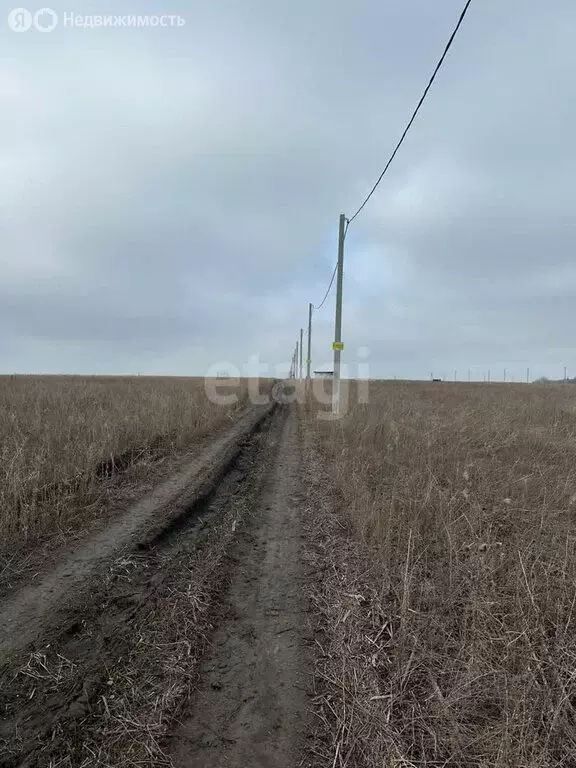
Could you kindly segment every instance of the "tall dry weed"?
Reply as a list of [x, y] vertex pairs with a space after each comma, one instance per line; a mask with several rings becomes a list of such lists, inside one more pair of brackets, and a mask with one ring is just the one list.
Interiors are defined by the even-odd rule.
[[327, 424], [312, 418], [308, 420], [335, 498], [364, 555], [354, 567], [356, 586], [362, 597], [348, 611], [334, 609], [333, 638], [339, 637], [344, 649], [339, 694], [341, 706], [358, 718], [355, 727], [339, 737], [342, 765], [382, 765], [383, 754], [387, 765], [536, 766], [576, 765], [576, 392], [570, 387], [373, 383], [369, 405], [355, 405], [339, 423]]

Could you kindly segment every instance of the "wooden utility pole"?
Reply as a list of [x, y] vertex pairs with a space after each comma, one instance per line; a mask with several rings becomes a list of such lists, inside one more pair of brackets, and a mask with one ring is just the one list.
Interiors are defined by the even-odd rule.
[[303, 379], [303, 330], [301, 327], [300, 332], [299, 355], [299, 379]]

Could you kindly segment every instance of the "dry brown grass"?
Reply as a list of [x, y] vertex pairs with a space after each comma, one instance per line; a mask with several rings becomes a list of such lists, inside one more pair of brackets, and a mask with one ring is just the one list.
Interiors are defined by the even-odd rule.
[[576, 766], [576, 391], [570, 386], [530, 386], [373, 383], [369, 406], [354, 405], [341, 421], [329, 424], [308, 416], [309, 449], [315, 475], [313, 564], [324, 573], [311, 595], [322, 614], [324, 635], [318, 669], [318, 710], [325, 741], [321, 764], [335, 766]]
[[[19, 546], [58, 530], [63, 531], [81, 524], [80, 509], [92, 504], [103, 477], [136, 462], [143, 462], [185, 449], [198, 440], [234, 419], [247, 400], [247, 379], [238, 384], [239, 404], [224, 407], [211, 402], [205, 394], [204, 379], [140, 377], [68, 377], [0, 376], [0, 523], [3, 547]], [[233, 392], [229, 387], [222, 394]]]

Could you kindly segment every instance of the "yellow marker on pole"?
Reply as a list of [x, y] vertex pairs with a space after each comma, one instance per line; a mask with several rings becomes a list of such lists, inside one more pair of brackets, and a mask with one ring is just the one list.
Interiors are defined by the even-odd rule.
[[343, 351], [344, 347], [344, 344], [341, 342], [334, 342], [332, 346], [333, 351], [334, 350]]

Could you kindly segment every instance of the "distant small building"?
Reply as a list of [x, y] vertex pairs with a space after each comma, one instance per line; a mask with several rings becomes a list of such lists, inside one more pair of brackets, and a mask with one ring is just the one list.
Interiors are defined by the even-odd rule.
[[433, 378], [432, 381], [435, 382], [442, 382], [442, 379], [440, 378]]
[[332, 378], [333, 376], [333, 371], [314, 371], [314, 376], [318, 378]]

